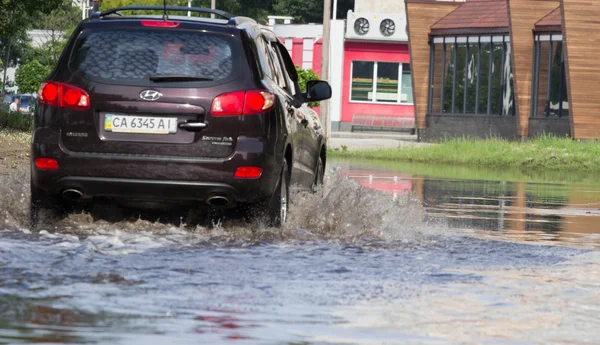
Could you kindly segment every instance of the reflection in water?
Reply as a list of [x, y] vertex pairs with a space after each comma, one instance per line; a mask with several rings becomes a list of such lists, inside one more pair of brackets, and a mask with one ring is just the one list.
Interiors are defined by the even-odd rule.
[[382, 190], [393, 194], [395, 199], [402, 194], [410, 193], [422, 200], [427, 210], [428, 217], [435, 219], [443, 219], [453, 228], [477, 230], [480, 235], [537, 241], [542, 240], [569, 243], [588, 246], [600, 246], [600, 184], [548, 183], [515, 181], [444, 178], [444, 167], [438, 166], [435, 175], [429, 171], [424, 175], [406, 173], [402, 166], [384, 166], [376, 167], [364, 163], [349, 161], [338, 161], [346, 174], [366, 187]]

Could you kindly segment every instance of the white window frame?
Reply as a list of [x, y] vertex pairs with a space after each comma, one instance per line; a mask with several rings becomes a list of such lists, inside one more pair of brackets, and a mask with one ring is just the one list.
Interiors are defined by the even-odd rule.
[[[403, 64], [409, 64], [409, 62], [383, 61], [361, 60], [352, 60], [350, 67], [349, 99], [349, 103], [362, 104], [373, 104], [396, 105], [403, 105], [414, 106], [414, 94], [413, 97], [413, 102], [409, 103], [401, 102], [402, 86]], [[399, 64], [398, 79], [398, 91], [397, 89], [398, 100], [397, 102], [383, 101], [377, 101], [377, 81], [378, 63], [395, 63]], [[354, 62], [374, 62], [373, 71], [373, 101], [352, 100], [352, 79], [353, 74]], [[411, 71], [412, 74], [412, 68]]]

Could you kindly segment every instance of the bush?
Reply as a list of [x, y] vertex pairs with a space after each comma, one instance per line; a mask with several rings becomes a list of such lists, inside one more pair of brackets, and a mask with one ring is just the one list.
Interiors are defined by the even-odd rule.
[[[314, 80], [318, 80], [320, 79], [318, 75], [311, 69], [303, 69], [297, 66], [296, 67], [297, 72], [299, 78], [298, 83], [302, 91], [302, 92], [306, 92], [307, 85], [308, 81]], [[312, 102], [308, 104], [311, 107], [315, 107], [319, 106], [319, 102]]]
[[24, 114], [16, 112], [9, 112], [8, 107], [3, 105], [4, 106], [0, 106], [0, 129], [3, 128], [16, 130], [21, 131], [31, 131], [33, 127], [33, 115], [29, 114]]
[[33, 93], [37, 92], [41, 84], [48, 76], [52, 72], [52, 68], [41, 64], [41, 63], [36, 60], [30, 62], [19, 67], [16, 72], [15, 81], [18, 87], [20, 93]]

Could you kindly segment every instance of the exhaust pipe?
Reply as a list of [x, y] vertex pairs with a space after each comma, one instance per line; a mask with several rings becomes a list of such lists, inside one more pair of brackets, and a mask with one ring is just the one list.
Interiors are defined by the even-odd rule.
[[226, 197], [221, 195], [216, 195], [208, 198], [206, 202], [211, 206], [218, 207], [222, 207], [228, 205], [230, 202], [229, 198]]
[[83, 199], [83, 193], [80, 191], [76, 189], [67, 189], [62, 192], [62, 196], [66, 199], [71, 200], [80, 200], [82, 197]]

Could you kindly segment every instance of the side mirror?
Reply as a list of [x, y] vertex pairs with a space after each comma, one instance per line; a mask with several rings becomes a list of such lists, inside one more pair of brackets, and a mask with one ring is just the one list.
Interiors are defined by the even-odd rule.
[[307, 81], [307, 91], [304, 95], [305, 102], [316, 102], [324, 100], [330, 99], [332, 95], [332, 91], [330, 85], [325, 81], [319, 80]]

